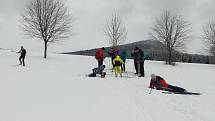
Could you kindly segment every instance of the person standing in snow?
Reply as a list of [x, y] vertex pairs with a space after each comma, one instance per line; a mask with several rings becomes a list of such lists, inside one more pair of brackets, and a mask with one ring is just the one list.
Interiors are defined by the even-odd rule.
[[110, 54], [111, 60], [111, 62], [114, 70], [113, 58], [114, 59], [118, 54], [119, 56], [119, 49], [113, 47], [112, 46], [108, 52], [109, 56]]
[[140, 73], [139, 77], [144, 77], [145, 76], [144, 67], [144, 54], [143, 50], [137, 47], [135, 47], [132, 53], [131, 52], [131, 56], [134, 58], [134, 64], [136, 72], [135, 74], [139, 74]]
[[115, 75], [117, 78], [118, 74], [122, 77], [122, 74], [121, 65], [125, 63], [123, 61], [120, 57], [120, 56], [117, 55], [115, 59], [113, 59], [114, 68], [115, 72]]
[[98, 62], [98, 67], [102, 66], [103, 64], [103, 62], [105, 58], [105, 48], [103, 47], [101, 48], [99, 48], [96, 52], [95, 57]]
[[154, 90], [154, 88], [158, 90], [163, 90], [171, 92], [180, 92], [178, 93], [182, 92], [186, 92], [187, 91], [183, 88], [171, 85], [166, 82], [162, 77], [158, 76], [154, 75], [156, 74], [151, 74], [151, 80], [149, 88], [153, 88]]
[[124, 52], [120, 53], [120, 57], [124, 63], [124, 64], [121, 65], [121, 68], [124, 73], [125, 71], [125, 64], [126, 60], [128, 57], [128, 55], [126, 51], [122, 51]]
[[20, 64], [18, 65], [22, 65], [22, 63], [24, 67], [25, 65], [25, 61], [26, 51], [22, 45], [20, 51], [16, 52], [19, 53], [20, 53], [20, 57], [19, 58]]

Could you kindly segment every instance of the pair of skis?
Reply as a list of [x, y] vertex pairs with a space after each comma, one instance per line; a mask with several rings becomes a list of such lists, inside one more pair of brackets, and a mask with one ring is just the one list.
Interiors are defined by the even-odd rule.
[[188, 95], [201, 95], [201, 93], [190, 92], [184, 91], [186, 92], [172, 92], [164, 91], [161, 93], [168, 94], [175, 94]]
[[[162, 93], [167, 94], [175, 94], [188, 95], [201, 95], [201, 93], [190, 92], [186, 91], [182, 92], [174, 92], [166, 91], [162, 91]], [[154, 88], [151, 88], [149, 92], [150, 95], [152, 93], [152, 89]]]

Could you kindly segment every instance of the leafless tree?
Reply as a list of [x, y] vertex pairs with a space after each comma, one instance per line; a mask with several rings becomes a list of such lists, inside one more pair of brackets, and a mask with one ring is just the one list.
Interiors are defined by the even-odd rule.
[[215, 55], [215, 20], [211, 20], [207, 25], [203, 27], [203, 33], [204, 31], [203, 36], [204, 42], [206, 46], [209, 50], [209, 53], [213, 55], [214, 57]]
[[167, 64], [172, 64], [174, 60], [175, 54], [174, 56], [176, 50], [181, 50], [185, 49], [186, 41], [188, 41], [190, 38], [190, 33], [191, 31], [190, 24], [186, 21], [180, 16], [176, 14], [172, 14], [170, 11], [166, 10], [167, 11], [163, 12], [161, 16], [155, 20], [155, 21], [152, 28], [152, 36], [159, 41], [163, 43], [165, 47], [164, 47], [166, 54], [166, 60]]
[[33, 37], [38, 38], [44, 41], [44, 58], [47, 58], [47, 49], [48, 43], [59, 41], [63, 39], [67, 38], [71, 35], [71, 31], [73, 27], [73, 18], [71, 14], [68, 11], [67, 7], [59, 0], [32, 0], [26, 7], [24, 12], [22, 15], [22, 19], [21, 21], [22, 27], [26, 35]]
[[120, 17], [115, 13], [113, 13], [111, 19], [106, 21], [108, 22], [107, 23], [105, 27], [105, 34], [109, 39], [109, 43], [110, 43], [112, 47], [116, 47], [126, 40], [127, 35], [127, 31], [125, 27], [122, 23], [122, 21]]

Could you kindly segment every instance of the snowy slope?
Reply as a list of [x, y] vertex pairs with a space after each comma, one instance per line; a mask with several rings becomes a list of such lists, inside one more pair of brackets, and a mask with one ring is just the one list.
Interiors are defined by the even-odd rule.
[[[128, 59], [127, 65], [128, 75], [134, 78], [126, 78], [127, 74], [124, 74], [124, 78], [115, 78], [110, 70], [110, 63], [109, 59], [104, 60], [107, 67], [106, 71], [108, 74], [106, 78], [93, 78], [85, 77], [85, 74], [91, 73], [91, 69], [97, 65], [96, 61], [93, 57], [51, 54], [47, 60], [44, 59], [39, 55], [28, 54], [26, 58], [26, 67], [18, 66], [18, 55], [8, 51], [0, 51], [0, 121], [215, 121], [214, 111], [215, 113], [215, 81], [214, 77], [215, 67], [214, 65], [184, 64], [179, 64], [175, 67], [165, 65], [161, 62], [145, 61], [146, 77], [142, 78], [135, 77], [132, 72], [134, 72], [133, 61]], [[165, 94], [155, 90], [154, 89], [150, 95], [148, 87], [151, 73], [154, 73], [163, 76], [170, 84], [183, 87], [189, 91], [203, 93], [199, 96], [189, 95], [183, 95]]]

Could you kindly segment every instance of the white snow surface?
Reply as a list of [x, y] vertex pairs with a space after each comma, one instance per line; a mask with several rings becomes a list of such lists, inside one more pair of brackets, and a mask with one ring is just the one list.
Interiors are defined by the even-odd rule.
[[[179, 63], [175, 66], [166, 65], [162, 62], [152, 61], [145, 61], [145, 69], [146, 77], [140, 78], [134, 75], [133, 59], [126, 62], [128, 73], [123, 75], [123, 78], [116, 78], [111, 71], [110, 59], [106, 58], [104, 62], [107, 67], [105, 71], [107, 72], [106, 78], [95, 77], [86, 77], [86, 75], [92, 72], [92, 68], [96, 67], [97, 63], [94, 57], [72, 55], [50, 54], [48, 55], [48, 59], [43, 59], [41, 55], [27, 54], [26, 59], [26, 67], [18, 66], [19, 62], [18, 59], [20, 55], [7, 51], [0, 50], [0, 121], [215, 121], [215, 80], [214, 75], [215, 69], [215, 65], [195, 64], [191, 64]], [[150, 89], [148, 88], [150, 81], [150, 74], [154, 73], [161, 76], [170, 84], [182, 87], [189, 91], [201, 93], [203, 95], [191, 95], [165, 94], [158, 90], [152, 90], [152, 94], [149, 94]]]

